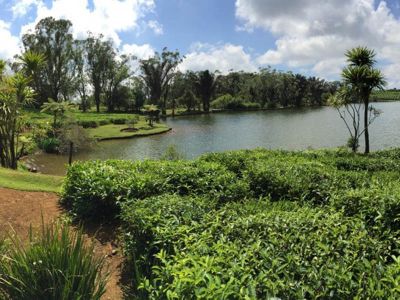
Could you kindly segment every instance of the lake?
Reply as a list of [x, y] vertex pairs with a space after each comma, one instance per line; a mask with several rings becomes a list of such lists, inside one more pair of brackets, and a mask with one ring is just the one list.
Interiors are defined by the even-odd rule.
[[[261, 147], [273, 149], [300, 150], [310, 148], [331, 148], [345, 145], [348, 138], [348, 132], [343, 122], [334, 108], [328, 107], [321, 107], [317, 108], [286, 109], [266, 111], [227, 113], [220, 113], [170, 118], [165, 122], [173, 129], [169, 132], [159, 135], [130, 139], [99, 142], [94, 148], [89, 151], [74, 154], [74, 160], [101, 159], [123, 159], [140, 160], [148, 158], [155, 159], [163, 155], [168, 147], [172, 145], [187, 158], [193, 158], [207, 152], [241, 149], [250, 149]], [[376, 120], [370, 129], [371, 150], [376, 150], [400, 146], [400, 102], [386, 102], [372, 104], [383, 112]], [[37, 154], [27, 158], [28, 162], [36, 166], [41, 173], [64, 175], [67, 157], [62, 155]], [[360, 141], [361, 151], [364, 141]]]

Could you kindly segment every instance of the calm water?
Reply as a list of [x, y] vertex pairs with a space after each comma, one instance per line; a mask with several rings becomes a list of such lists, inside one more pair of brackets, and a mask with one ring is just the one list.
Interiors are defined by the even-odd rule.
[[[165, 134], [147, 137], [124, 140], [99, 142], [95, 148], [87, 152], [75, 154], [74, 160], [99, 159], [132, 159], [159, 158], [170, 145], [174, 145], [178, 151], [188, 158], [193, 158], [206, 152], [262, 147], [273, 149], [286, 149], [290, 150], [312, 148], [329, 148], [344, 145], [349, 137], [347, 131], [335, 109], [327, 107], [319, 108], [291, 109], [257, 112], [223, 113], [206, 115], [171, 118], [166, 122], [173, 130]], [[400, 147], [400, 102], [377, 103], [373, 105], [383, 111], [382, 115], [378, 118], [370, 129], [371, 149], [375, 150], [392, 147]], [[52, 174], [61, 174], [65, 172], [66, 157], [59, 155], [40, 154], [30, 157], [29, 161], [38, 167], [40, 172]]]

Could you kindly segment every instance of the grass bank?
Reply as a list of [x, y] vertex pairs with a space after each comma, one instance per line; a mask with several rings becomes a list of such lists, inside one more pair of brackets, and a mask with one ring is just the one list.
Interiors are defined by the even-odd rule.
[[18, 171], [0, 168], [0, 187], [13, 189], [25, 191], [39, 191], [59, 193], [61, 191], [61, 187], [63, 179], [63, 177], [59, 176], [54, 176], [39, 174], [32, 173], [25, 171]]
[[371, 97], [372, 101], [400, 101], [400, 90], [385, 90], [381, 91], [373, 91]]

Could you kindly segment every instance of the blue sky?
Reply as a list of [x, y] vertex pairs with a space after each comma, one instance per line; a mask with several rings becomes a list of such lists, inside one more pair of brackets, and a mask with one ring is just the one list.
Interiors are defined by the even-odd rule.
[[84, 38], [87, 31], [102, 33], [108, 38], [112, 39], [121, 52], [133, 54], [140, 58], [149, 56], [166, 46], [171, 49], [177, 49], [186, 57], [181, 66], [182, 70], [218, 69], [222, 72], [227, 72], [231, 69], [238, 70], [255, 71], [262, 67], [270, 66], [278, 69], [291, 70], [330, 79], [337, 79], [345, 62], [343, 53], [346, 49], [360, 45], [365, 45], [377, 50], [379, 64], [388, 80], [391, 87], [400, 86], [400, 0], [380, 1], [374, 0], [219, 0], [0, 0], [0, 39], [3, 43], [0, 47], [0, 57], [9, 58], [20, 49], [19, 39], [22, 33], [33, 28], [36, 22], [46, 16], [70, 19], [74, 24], [73, 34], [78, 38]]

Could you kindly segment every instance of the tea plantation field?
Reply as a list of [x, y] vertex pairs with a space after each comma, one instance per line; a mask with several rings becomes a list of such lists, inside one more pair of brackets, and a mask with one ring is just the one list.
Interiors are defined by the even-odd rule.
[[192, 161], [155, 161], [133, 162], [111, 160], [75, 163], [69, 170], [63, 188], [62, 202], [78, 220], [93, 219], [117, 219], [122, 223], [125, 254], [128, 260], [128, 269], [133, 297], [144, 299], [398, 299], [400, 295], [400, 260], [399, 256], [400, 210], [400, 150], [395, 149], [373, 153], [367, 156], [353, 154], [343, 150], [289, 152], [258, 149], [209, 154]]

